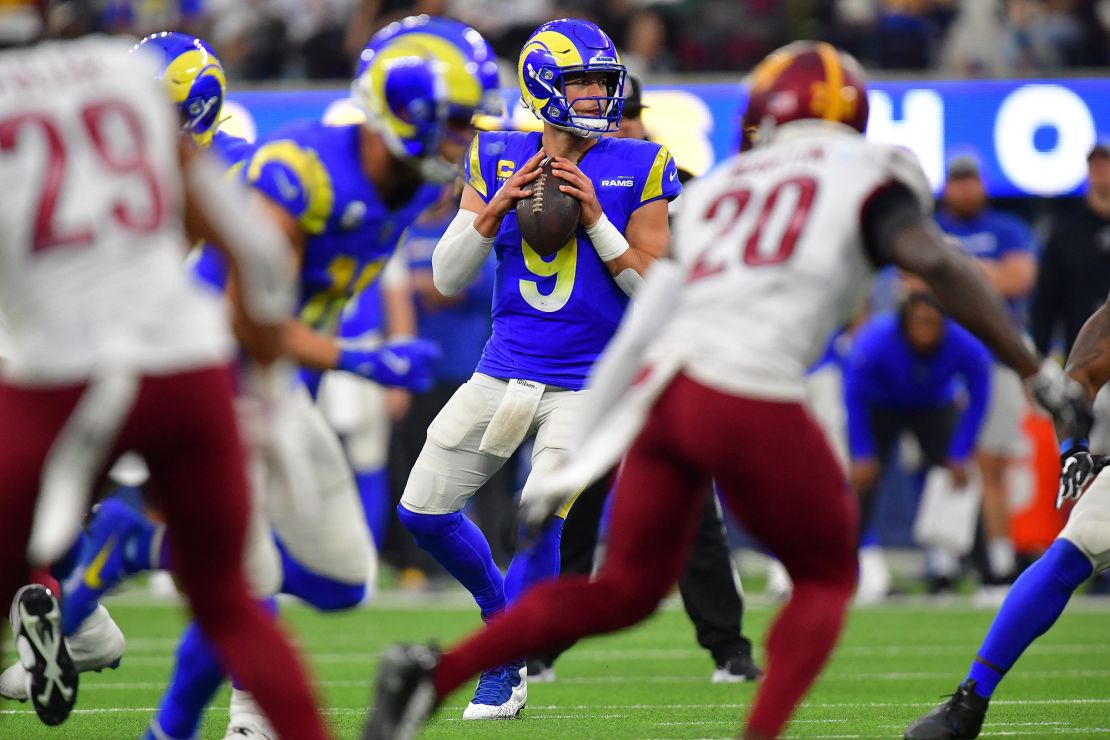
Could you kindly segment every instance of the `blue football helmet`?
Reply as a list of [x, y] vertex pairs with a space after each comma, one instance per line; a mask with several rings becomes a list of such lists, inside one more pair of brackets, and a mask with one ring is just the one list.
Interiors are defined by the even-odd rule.
[[414, 163], [425, 179], [436, 182], [448, 182], [457, 175], [460, 162], [447, 162], [440, 155], [440, 142], [451, 133], [448, 125], [469, 125], [475, 115], [499, 115], [502, 106], [498, 85], [498, 70], [493, 52], [478, 32], [458, 21], [423, 15], [406, 18], [389, 25], [374, 36], [361, 54], [351, 94], [353, 101], [366, 114], [366, 126], [380, 134], [394, 156]]
[[[518, 71], [522, 105], [544, 122], [583, 137], [595, 137], [618, 129], [623, 107], [623, 93], [626, 70], [611, 39], [594, 23], [578, 19], [561, 19], [542, 24], [525, 43], [519, 58]], [[596, 115], [587, 115], [574, 111], [565, 94], [565, 80], [586, 72], [603, 74], [607, 95], [582, 98], [596, 102]]]
[[151, 54], [159, 65], [161, 77], [171, 100], [179, 109], [183, 129], [190, 133], [199, 146], [208, 147], [220, 123], [220, 115], [226, 95], [226, 78], [222, 65], [209, 44], [195, 37], [178, 32], [161, 32], [152, 34], [140, 40], [132, 52], [142, 49]]

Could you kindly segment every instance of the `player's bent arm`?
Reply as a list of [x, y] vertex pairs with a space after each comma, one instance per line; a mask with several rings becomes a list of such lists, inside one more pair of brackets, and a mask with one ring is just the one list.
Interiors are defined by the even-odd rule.
[[1110, 303], [1104, 303], [1085, 323], [1081, 329], [1070, 352], [1065, 369], [1066, 374], [1081, 384], [1092, 401], [1097, 392], [1110, 380]]
[[1014, 327], [1003, 303], [971, 258], [945, 237], [933, 221], [925, 216], [913, 194], [905, 187], [891, 186], [874, 198], [864, 218], [866, 240], [872, 251], [901, 268], [916, 274], [925, 280], [951, 315], [986, 344], [998, 358], [1026, 378], [1034, 377], [1039, 371], [1038, 360]]
[[243, 192], [224, 178], [222, 168], [208, 156], [184, 144], [180, 149], [185, 185], [185, 228], [191, 238], [206, 240], [225, 255], [228, 260], [232, 303], [236, 312], [235, 327], [241, 343], [259, 362], [270, 363], [281, 354], [280, 328], [292, 309], [294, 300], [292, 252], [280, 231], [254, 208]]
[[587, 230], [599, 253], [605, 259], [595, 237], [601, 224], [608, 224], [611, 233], [601, 238], [607, 238], [612, 242], [614, 247], [619, 247], [614, 236], [618, 236], [624, 241], [624, 247], [615, 258], [605, 260], [612, 275], [619, 276], [626, 270], [632, 270], [641, 277], [646, 275], [648, 268], [658, 259], [667, 255], [670, 242], [670, 234], [668, 201], [660, 199], [651, 202], [635, 210], [630, 217], [623, 236], [604, 217]]
[[478, 217], [476, 212], [467, 208], [469, 193], [480, 200], [480, 196], [468, 186], [464, 192], [460, 209], [435, 247], [432, 256], [432, 275], [435, 288], [445, 296], [455, 296], [470, 285], [480, 272], [494, 242], [494, 236], [484, 236], [474, 225]]

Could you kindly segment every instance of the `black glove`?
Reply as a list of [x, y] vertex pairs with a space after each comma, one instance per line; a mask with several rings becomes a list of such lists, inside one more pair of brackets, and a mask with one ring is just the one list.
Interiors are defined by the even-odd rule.
[[1052, 416], [1055, 423], [1058, 437], [1062, 439], [1085, 439], [1088, 435], [1093, 419], [1091, 398], [1081, 384], [1064, 374], [1058, 365], [1050, 360], [1046, 360], [1038, 373], [1026, 382], [1036, 402]]
[[1110, 456], [1104, 455], [1092, 455], [1084, 445], [1076, 445], [1061, 455], [1061, 472], [1055, 508], [1059, 509], [1067, 499], [1078, 499], [1089, 484], [1110, 461]]

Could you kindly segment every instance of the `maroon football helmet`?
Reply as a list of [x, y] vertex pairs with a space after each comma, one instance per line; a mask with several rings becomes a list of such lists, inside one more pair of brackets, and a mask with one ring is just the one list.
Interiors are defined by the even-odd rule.
[[752, 72], [748, 106], [742, 118], [742, 149], [750, 147], [754, 135], [762, 125], [771, 120], [775, 125], [806, 119], [833, 121], [849, 126], [861, 133], [865, 131], [868, 115], [868, 104], [863, 69], [852, 56], [825, 42], [798, 41], [783, 47], [767, 56]]

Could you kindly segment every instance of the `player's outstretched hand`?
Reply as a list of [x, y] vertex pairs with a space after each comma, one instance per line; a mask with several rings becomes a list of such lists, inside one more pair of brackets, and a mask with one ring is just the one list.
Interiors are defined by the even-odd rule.
[[1063, 370], [1053, 361], [1045, 360], [1042, 364], [1039, 372], [1027, 381], [1027, 385], [1037, 403], [1052, 416], [1056, 426], [1057, 435], [1062, 439], [1079, 439], [1086, 438], [1093, 420], [1092, 401], [1083, 386], [1072, 378], [1064, 374]]
[[560, 190], [570, 195], [581, 203], [579, 222], [588, 228], [594, 225], [600, 219], [603, 212], [599, 202], [592, 182], [589, 177], [585, 175], [575, 163], [565, 157], [554, 157], [552, 161], [552, 173], [566, 182], [560, 186]]
[[1078, 445], [1066, 451], [1061, 457], [1061, 472], [1055, 508], [1060, 509], [1065, 500], [1078, 498], [1104, 467], [1110, 464], [1110, 456], [1104, 455], [1092, 455], [1085, 446]]
[[518, 199], [531, 196], [531, 190], [528, 186], [539, 176], [541, 163], [546, 156], [542, 148], [511, 175], [494, 195], [490, 201], [489, 206], [498, 218], [502, 217], [514, 208]]
[[337, 369], [356, 374], [386, 386], [408, 389], [417, 392], [427, 392], [434, 384], [434, 369], [442, 354], [439, 344], [425, 339], [410, 339], [389, 343], [369, 349], [356, 346], [343, 346], [337, 365]]

